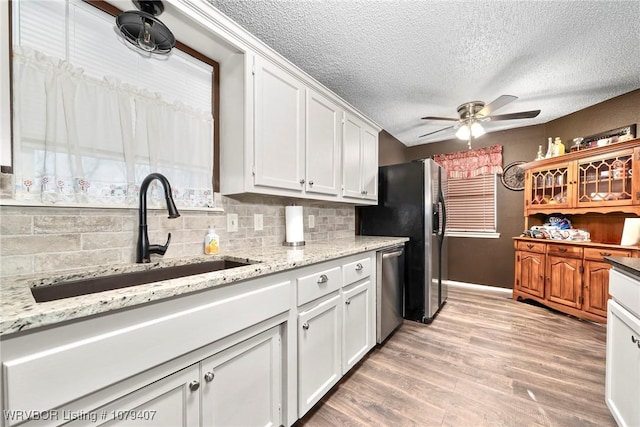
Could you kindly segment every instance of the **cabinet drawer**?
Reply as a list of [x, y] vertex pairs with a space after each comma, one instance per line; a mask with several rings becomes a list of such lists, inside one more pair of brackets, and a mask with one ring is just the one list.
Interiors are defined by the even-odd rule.
[[518, 241], [517, 246], [517, 250], [524, 251], [541, 253], [545, 253], [545, 248], [546, 244], [544, 243], [528, 242], [522, 241]]
[[363, 258], [363, 259], [343, 265], [343, 285], [346, 286], [367, 277], [371, 275], [371, 258]]
[[299, 306], [337, 290], [342, 286], [341, 273], [340, 267], [336, 267], [334, 268], [318, 272], [307, 276], [301, 277], [297, 279], [297, 303]]
[[613, 269], [609, 271], [609, 293], [613, 299], [637, 316], [640, 317], [640, 282], [636, 279], [634, 279], [625, 274], [621, 273], [614, 267]]
[[547, 246], [547, 254], [559, 256], [563, 256], [575, 258], [581, 258], [583, 255], [583, 248], [577, 246], [549, 244]]
[[584, 257], [587, 259], [599, 261], [603, 261], [605, 256], [622, 257], [632, 257], [631, 251], [627, 250], [618, 249], [602, 248], [584, 248]]

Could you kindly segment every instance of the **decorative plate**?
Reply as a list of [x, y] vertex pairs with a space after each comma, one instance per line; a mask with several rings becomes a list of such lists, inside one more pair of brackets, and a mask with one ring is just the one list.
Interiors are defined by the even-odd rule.
[[524, 189], [525, 181], [525, 171], [518, 166], [527, 162], [523, 161], [516, 161], [507, 165], [503, 170], [501, 177], [501, 181], [504, 186], [509, 189], [515, 191], [520, 191]]

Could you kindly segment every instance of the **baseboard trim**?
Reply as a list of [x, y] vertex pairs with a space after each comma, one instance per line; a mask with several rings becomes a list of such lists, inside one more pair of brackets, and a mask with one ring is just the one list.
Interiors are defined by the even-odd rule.
[[485, 292], [493, 293], [497, 293], [505, 296], [506, 297], [513, 298], [513, 293], [512, 289], [503, 288], [485, 285], [461, 282], [449, 280], [443, 280], [443, 284], [444, 283], [451, 287], [455, 287], [480, 291]]

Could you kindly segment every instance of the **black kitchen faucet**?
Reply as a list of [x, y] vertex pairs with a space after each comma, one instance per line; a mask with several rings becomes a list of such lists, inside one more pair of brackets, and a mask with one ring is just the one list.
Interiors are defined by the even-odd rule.
[[155, 179], [159, 180], [162, 185], [164, 190], [168, 214], [168, 218], [178, 218], [180, 215], [173, 201], [171, 187], [169, 182], [165, 176], [159, 173], [151, 173], [143, 180], [140, 190], [139, 217], [139, 229], [136, 260], [137, 263], [150, 263], [150, 253], [164, 255], [169, 245], [171, 238], [171, 233], [168, 234], [167, 244], [161, 245], [154, 244], [150, 246], [147, 229], [146, 197], [149, 185]]

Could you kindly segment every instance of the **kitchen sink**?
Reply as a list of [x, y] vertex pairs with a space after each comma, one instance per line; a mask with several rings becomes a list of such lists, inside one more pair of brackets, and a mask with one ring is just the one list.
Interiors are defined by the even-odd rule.
[[34, 298], [38, 303], [58, 300], [83, 295], [91, 294], [160, 281], [217, 271], [245, 266], [251, 263], [228, 260], [223, 259], [183, 265], [164, 267], [142, 271], [125, 273], [119, 273], [110, 275], [67, 281], [50, 285], [30, 288]]

